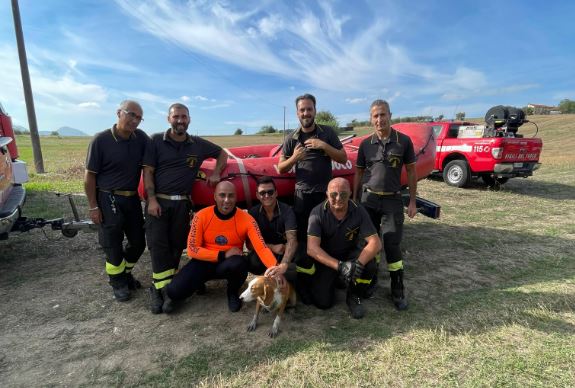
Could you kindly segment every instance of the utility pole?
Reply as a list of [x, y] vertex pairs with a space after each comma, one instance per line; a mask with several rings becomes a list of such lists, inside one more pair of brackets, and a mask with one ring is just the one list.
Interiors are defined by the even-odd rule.
[[283, 106], [283, 138], [285, 142], [286, 130], [286, 108], [287, 107]]
[[32, 92], [26, 54], [26, 53], [19, 9], [18, 0], [12, 0], [12, 7], [14, 22], [19, 57], [23, 86], [26, 106], [30, 133], [33, 152], [35, 169], [37, 173], [41, 174], [45, 172], [36, 118]]

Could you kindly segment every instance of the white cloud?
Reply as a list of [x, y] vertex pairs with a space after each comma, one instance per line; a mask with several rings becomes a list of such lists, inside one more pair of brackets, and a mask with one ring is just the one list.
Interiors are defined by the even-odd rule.
[[79, 103], [77, 106], [80, 108], [84, 109], [99, 108], [100, 108], [100, 104], [96, 102], [82, 102], [84, 103]]
[[206, 97], [199, 95], [192, 97], [195, 99], [193, 100], [200, 101], [208, 101], [210, 100]]
[[363, 103], [367, 101], [367, 98], [346, 98], [345, 101], [346, 102], [350, 104], [358, 104]]

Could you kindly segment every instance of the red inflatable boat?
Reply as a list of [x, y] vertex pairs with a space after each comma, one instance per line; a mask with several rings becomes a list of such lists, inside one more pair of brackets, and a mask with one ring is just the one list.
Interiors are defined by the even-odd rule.
[[[260, 177], [266, 175], [273, 178], [280, 197], [291, 197], [294, 191], [295, 183], [295, 174], [293, 170], [286, 174], [279, 174], [278, 165], [282, 145], [274, 144], [265, 145], [258, 145], [235, 147], [225, 149], [228, 154], [227, 166], [221, 174], [222, 178], [231, 181], [236, 187], [238, 203], [250, 207], [256, 200], [256, 180]], [[434, 167], [435, 155], [435, 142], [431, 126], [423, 128], [417, 128], [417, 132], [410, 128], [402, 129], [412, 140], [417, 158], [416, 169], [419, 180], [428, 176]], [[195, 183], [191, 194], [195, 206], [202, 207], [214, 204], [213, 189], [206, 184], [205, 177], [211, 174], [215, 165], [215, 159], [207, 159], [202, 165], [198, 175], [199, 180]], [[333, 177], [341, 176], [349, 180], [352, 186], [359, 145], [362, 140], [371, 135], [371, 134], [360, 137], [349, 137], [342, 139], [349, 160], [344, 164], [332, 162]], [[407, 175], [404, 167], [401, 180], [403, 186], [407, 186]], [[140, 188], [140, 195], [144, 192], [142, 182]]]

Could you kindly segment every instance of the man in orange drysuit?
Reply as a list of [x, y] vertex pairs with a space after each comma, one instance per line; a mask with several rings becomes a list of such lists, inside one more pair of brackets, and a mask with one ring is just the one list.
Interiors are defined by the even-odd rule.
[[239, 291], [247, 277], [248, 269], [248, 262], [243, 256], [243, 245], [248, 238], [258, 256], [267, 268], [266, 275], [273, 268], [274, 277], [283, 278], [283, 274], [287, 268], [286, 264], [277, 265], [277, 260], [273, 253], [266, 245], [255, 220], [247, 213], [236, 207], [236, 191], [234, 185], [228, 181], [222, 181], [216, 186], [214, 194], [216, 205], [203, 209], [196, 213], [193, 219], [188, 239], [187, 253], [190, 260], [188, 264], [184, 266], [167, 287], [167, 296], [172, 300], [181, 300], [192, 295], [195, 291], [201, 288], [206, 281], [214, 279], [227, 279], [227, 294], [229, 311], [236, 312], [241, 308], [241, 302], [239, 298]]

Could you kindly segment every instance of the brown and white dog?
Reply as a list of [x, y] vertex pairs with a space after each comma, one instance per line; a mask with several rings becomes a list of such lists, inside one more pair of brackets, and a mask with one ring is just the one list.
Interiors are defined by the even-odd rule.
[[286, 306], [289, 300], [290, 306], [295, 306], [296, 302], [295, 290], [287, 281], [285, 287], [281, 287], [276, 279], [264, 276], [257, 276], [249, 282], [248, 287], [239, 297], [245, 302], [256, 300], [256, 311], [254, 316], [247, 328], [248, 331], [254, 331], [257, 326], [258, 317], [261, 310], [263, 308], [270, 312], [276, 311], [276, 315], [271, 329], [268, 335], [273, 338], [277, 336], [279, 332], [279, 326]]

